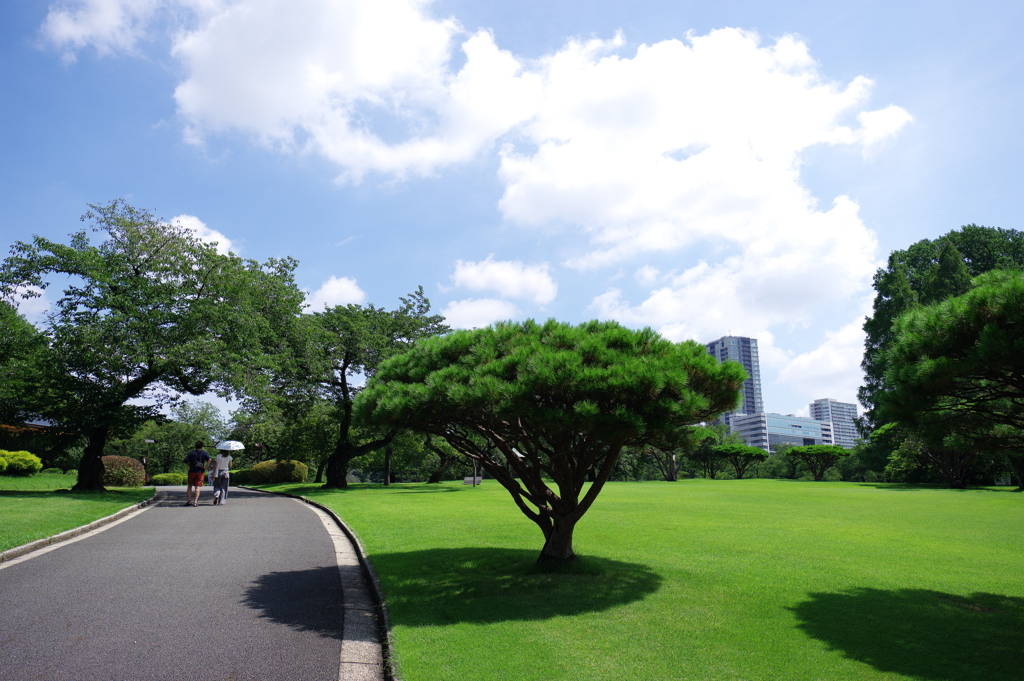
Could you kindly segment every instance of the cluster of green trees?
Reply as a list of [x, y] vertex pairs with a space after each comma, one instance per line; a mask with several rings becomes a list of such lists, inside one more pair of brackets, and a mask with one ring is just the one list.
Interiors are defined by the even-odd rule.
[[890, 479], [920, 481], [941, 478], [951, 487], [962, 488], [970, 484], [989, 483], [1010, 471], [1024, 490], [1024, 417], [1024, 325], [1024, 234], [1018, 231], [967, 225], [934, 241], [924, 240], [890, 255], [887, 267], [876, 273], [874, 310], [864, 327], [867, 335], [863, 367], [867, 377], [858, 397], [867, 408], [861, 428], [873, 447], [889, 453], [886, 472]]
[[102, 489], [105, 449], [138, 457], [144, 444], [155, 471], [170, 470], [191, 439], [218, 439], [226, 427], [199, 408], [180, 402], [168, 420], [159, 411], [182, 395], [215, 392], [241, 401], [228, 434], [245, 440], [256, 458], [294, 459], [298, 449], [315, 459], [328, 487], [345, 487], [351, 462], [380, 452], [387, 482], [393, 466], [412, 451], [436, 457], [435, 480], [466, 457], [504, 485], [522, 511], [538, 524], [545, 537], [544, 558], [572, 559], [572, 528], [595, 499], [625, 447], [678, 448], [694, 426], [736, 406], [745, 372], [735, 364], [720, 364], [695, 342], [672, 344], [650, 330], [632, 331], [613, 323], [566, 324], [529, 322], [451, 333], [419, 288], [393, 309], [350, 305], [303, 313], [303, 295], [292, 280], [296, 262], [288, 258], [261, 263], [219, 253], [188, 230], [119, 201], [92, 207], [83, 217], [101, 237], [97, 245], [81, 230], [65, 245], [40, 237], [15, 244], [0, 267], [0, 297], [39, 295], [57, 281], [65, 285], [39, 330], [25, 321], [9, 303], [0, 308], [7, 329], [0, 347], [0, 421], [16, 424], [42, 418], [81, 445], [77, 489]]
[[[348, 304], [307, 312], [293, 276], [297, 262], [288, 258], [258, 262], [220, 253], [183, 227], [168, 224], [121, 201], [91, 208], [84, 218], [102, 238], [97, 245], [81, 230], [65, 245], [36, 236], [30, 243], [17, 242], [0, 267], [0, 298], [38, 295], [57, 281], [65, 286], [39, 329], [23, 320], [12, 305], [0, 301], [0, 422], [15, 424], [42, 418], [52, 423], [49, 439], [77, 447], [78, 489], [102, 489], [104, 454], [148, 459], [148, 473], [171, 472], [195, 440], [239, 439], [248, 444], [239, 464], [289, 460], [310, 464], [327, 487], [346, 487], [351, 469], [389, 484], [398, 475], [432, 482], [480, 468], [501, 485], [544, 536], [543, 560], [571, 560], [573, 529], [608, 480], [689, 475], [870, 479], [883, 459], [890, 478], [903, 469], [932, 470], [957, 487], [1000, 468], [1022, 473], [1022, 327], [1024, 240], [1018, 232], [972, 226], [894, 253], [875, 279], [875, 310], [866, 324], [865, 440], [854, 452], [827, 446], [794, 447], [771, 457], [708, 423], [737, 404], [745, 372], [735, 362], [718, 363], [698, 342], [671, 343], [649, 329], [631, 330], [612, 322], [499, 323], [485, 329], [451, 332], [419, 288], [392, 309]], [[240, 406], [227, 423], [209, 404], [180, 401], [178, 396], [211, 392], [238, 399]]]

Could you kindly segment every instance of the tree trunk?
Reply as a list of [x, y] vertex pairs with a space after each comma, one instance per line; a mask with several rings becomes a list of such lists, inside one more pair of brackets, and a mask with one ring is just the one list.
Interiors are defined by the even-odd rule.
[[317, 470], [316, 476], [314, 482], [319, 483], [323, 482], [323, 476], [329, 457], [322, 457], [319, 463]]
[[457, 457], [453, 456], [451, 457], [446, 457], [442, 458], [440, 465], [430, 476], [427, 482], [428, 484], [439, 483], [442, 477], [455, 461]]
[[538, 559], [539, 563], [555, 563], [560, 562], [564, 563], [576, 561], [577, 557], [573, 550], [572, 541], [573, 533], [576, 522], [557, 516], [553, 516], [550, 528], [546, 535], [546, 541]]
[[347, 481], [348, 469], [350, 460], [354, 457], [349, 453], [351, 446], [346, 442], [341, 442], [328, 459], [326, 470], [326, 481], [323, 488], [332, 489], [346, 489], [348, 485]]
[[355, 446], [345, 437], [346, 429], [339, 440], [334, 452], [330, 455], [326, 469], [326, 481], [324, 485], [324, 489], [346, 489], [348, 485], [347, 480], [350, 460], [387, 445], [392, 441], [397, 431], [393, 431], [383, 438], [363, 445]]
[[393, 449], [390, 444], [385, 447], [384, 472], [384, 485], [389, 486], [391, 482], [391, 472]]
[[925, 450], [925, 455], [935, 466], [946, 481], [950, 488], [957, 489], [966, 489], [966, 480], [970, 470], [970, 466], [974, 458], [973, 453], [964, 453], [944, 448], [938, 451]]
[[105, 469], [102, 459], [103, 452], [108, 432], [108, 427], [104, 426], [91, 431], [88, 442], [84, 450], [79, 466], [77, 482], [72, 489], [78, 491], [104, 490], [103, 481]]

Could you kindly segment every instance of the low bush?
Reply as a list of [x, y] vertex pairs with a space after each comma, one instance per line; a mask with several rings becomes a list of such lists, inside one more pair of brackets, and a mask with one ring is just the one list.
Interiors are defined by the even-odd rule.
[[41, 473], [46, 474], [59, 474], [63, 475], [63, 471], [59, 468], [46, 468], [41, 471]]
[[187, 475], [180, 473], [163, 473], [152, 476], [151, 481], [152, 485], [185, 485], [187, 482]]
[[[294, 482], [305, 482], [308, 475], [308, 467], [303, 463], [296, 461], [265, 461], [256, 465], [250, 472], [248, 484], [268, 484]], [[237, 484], [247, 484], [240, 482], [233, 476]]]
[[7, 462], [5, 458], [4, 459], [2, 455], [0, 455], [0, 475], [4, 474], [7, 468]]
[[42, 462], [40, 458], [26, 451], [6, 451], [0, 450], [0, 458], [6, 461], [6, 468], [4, 474], [10, 476], [30, 476], [42, 471]]
[[252, 469], [241, 469], [237, 470], [234, 470], [230, 472], [231, 483], [235, 485], [246, 485], [251, 484]]
[[141, 487], [145, 482], [146, 477], [145, 470], [141, 462], [133, 458], [113, 455], [101, 457], [105, 468], [103, 482], [104, 486], [125, 487]]

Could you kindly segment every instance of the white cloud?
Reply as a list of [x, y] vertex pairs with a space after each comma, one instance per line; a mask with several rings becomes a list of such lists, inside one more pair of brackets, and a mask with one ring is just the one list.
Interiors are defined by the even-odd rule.
[[551, 277], [548, 264], [526, 265], [519, 261], [495, 261], [492, 254], [486, 260], [478, 262], [457, 261], [451, 279], [456, 286], [478, 291], [483, 290], [495, 291], [506, 297], [515, 298], [525, 298], [542, 305], [551, 302], [557, 296], [557, 285]]
[[179, 111], [187, 123], [189, 140], [200, 141], [210, 134], [239, 129], [269, 146], [286, 151], [314, 151], [342, 167], [341, 179], [357, 181], [367, 172], [428, 174], [446, 165], [471, 159], [531, 112], [530, 79], [520, 77], [521, 65], [511, 54], [499, 50], [489, 32], [479, 31], [462, 42], [466, 63], [456, 74], [450, 70], [454, 38], [464, 32], [454, 19], [436, 20], [425, 15], [425, 3], [414, 0], [306, 0], [302, 2], [269, 0], [229, 5], [196, 28], [177, 36], [172, 53], [183, 63], [187, 76], [174, 92]]
[[863, 355], [865, 336], [863, 329], [864, 318], [860, 317], [836, 331], [826, 333], [826, 339], [819, 347], [795, 357], [778, 373], [779, 382], [799, 387], [803, 392], [813, 395], [810, 399], [829, 397], [845, 402], [857, 403], [857, 390], [864, 380], [860, 364]]
[[197, 217], [190, 215], [184, 214], [176, 217], [171, 220], [171, 224], [178, 224], [194, 232], [200, 240], [207, 243], [214, 244], [218, 253], [225, 255], [233, 251], [235, 247], [232, 241], [219, 231], [211, 229], [201, 220]]
[[883, 109], [859, 113], [858, 120], [862, 125], [861, 137], [865, 155], [870, 154], [894, 139], [902, 128], [914, 120], [908, 112], [897, 106], [891, 105]]
[[[828, 80], [802, 40], [787, 36], [763, 43], [755, 33], [729, 28], [629, 49], [622, 35], [609, 40], [572, 41], [541, 59], [527, 60], [500, 49], [489, 31], [466, 32], [455, 20], [430, 17], [426, 0], [80, 0], [69, 9], [54, 6], [43, 30], [52, 43], [72, 53], [89, 44], [101, 51], [131, 50], [153, 16], [180, 19], [171, 49], [184, 74], [174, 94], [188, 139], [198, 143], [220, 133], [240, 132], [281, 153], [316, 153], [335, 163], [343, 180], [356, 181], [372, 172], [398, 178], [429, 174], [497, 148], [504, 191], [498, 207], [508, 223], [526, 228], [563, 229], [576, 246], [565, 263], [580, 269], [598, 268], [656, 254], [684, 253], [681, 273], [670, 279], [642, 261], [633, 263], [639, 284], [656, 288], [637, 304], [613, 288], [593, 300], [598, 313], [629, 323], [653, 325], [671, 337], [715, 338], [728, 332], [765, 338], [782, 328], [814, 324], [837, 328], [849, 321], [848, 302], [867, 292], [876, 263], [876, 239], [862, 222], [851, 197], [813, 197], [800, 177], [804, 152], [815, 145], [854, 145], [870, 156], [895, 138], [914, 118], [898, 105], [870, 110], [871, 80], [860, 76], [844, 84]], [[545, 268], [489, 258], [481, 263], [459, 262], [452, 279], [456, 286], [544, 303], [554, 299], [556, 286]], [[456, 324], [481, 325], [519, 312], [509, 301], [468, 299], [448, 305]], [[832, 366], [856, 345], [829, 339], [818, 357]], [[775, 348], [775, 358], [781, 368], [791, 351]], [[707, 260], [699, 262], [685, 250], [697, 248]], [[464, 58], [455, 68], [455, 51], [461, 47]]]
[[634, 276], [638, 283], [646, 286], [650, 286], [657, 282], [662, 273], [656, 268], [649, 265], [645, 265], [637, 269]]
[[326, 307], [333, 307], [338, 305], [361, 304], [366, 300], [366, 294], [358, 285], [355, 279], [331, 276], [321, 287], [311, 294], [307, 295], [306, 302], [310, 305], [310, 309], [315, 312], [321, 311]]
[[454, 328], [480, 328], [488, 326], [494, 322], [507, 320], [518, 316], [520, 310], [512, 303], [507, 301], [494, 299], [467, 299], [450, 302], [441, 313], [445, 318], [448, 325]]
[[41, 28], [44, 39], [65, 51], [65, 58], [70, 61], [74, 60], [75, 51], [91, 44], [101, 55], [119, 51], [132, 51], [137, 41], [144, 35], [147, 24], [160, 5], [166, 4], [161, 0], [80, 0], [76, 3], [52, 5]]

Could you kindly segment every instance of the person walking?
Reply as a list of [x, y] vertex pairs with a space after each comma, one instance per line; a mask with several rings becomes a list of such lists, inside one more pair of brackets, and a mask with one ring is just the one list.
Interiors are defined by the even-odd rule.
[[214, 492], [214, 505], [222, 505], [226, 503], [230, 478], [230, 470], [232, 466], [233, 458], [228, 450], [218, 450], [218, 454], [215, 458], [211, 467], [213, 476]]
[[[195, 449], [188, 453], [183, 461], [189, 466], [186, 495], [186, 505], [197, 507], [204, 476], [211, 458], [203, 448], [203, 442], [197, 441], [195, 444]], [[193, 489], [195, 490], [194, 499], [193, 498]]]

